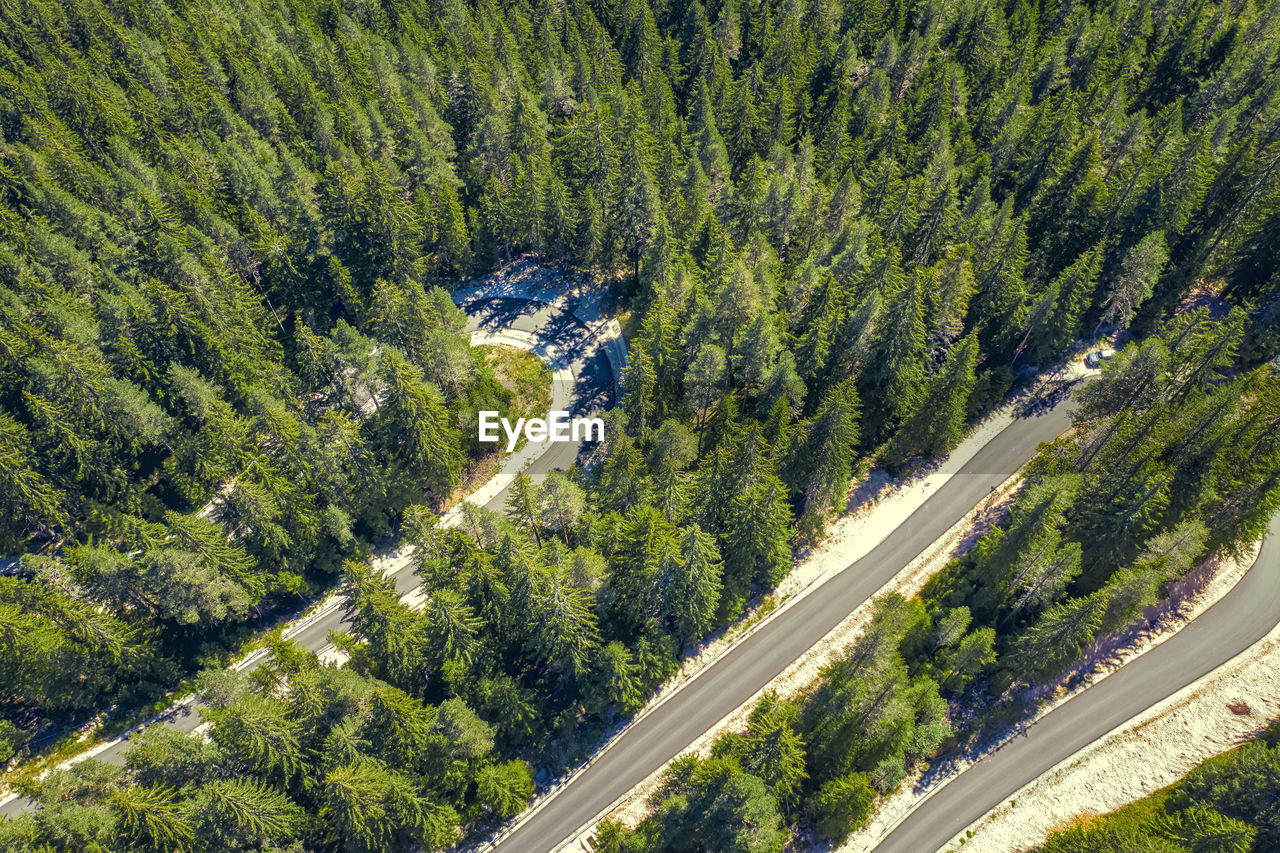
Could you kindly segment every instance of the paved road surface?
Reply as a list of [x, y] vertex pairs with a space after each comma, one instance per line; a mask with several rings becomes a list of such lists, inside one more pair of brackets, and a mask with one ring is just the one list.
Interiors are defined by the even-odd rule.
[[979, 761], [936, 792], [873, 849], [879, 853], [932, 853], [1018, 790], [1088, 744], [1215, 669], [1258, 642], [1280, 621], [1280, 516], [1276, 514], [1256, 563], [1231, 592], [1177, 634], [1044, 716], [1014, 740]]
[[[524, 299], [477, 299], [466, 304], [470, 329], [511, 329], [532, 334], [564, 355], [563, 362], [571, 375], [573, 386], [569, 395], [570, 411], [575, 414], [596, 411], [610, 404], [615, 396], [614, 372], [596, 334], [562, 304], [548, 305]], [[330, 645], [328, 638], [331, 631], [342, 631], [349, 627], [340, 608], [308, 624], [289, 637], [305, 648], [318, 652]], [[524, 469], [536, 479], [550, 470], [569, 468], [582, 448], [576, 442], [545, 444], [546, 451]], [[168, 712], [161, 724], [189, 732], [201, 724], [198, 701], [190, 701]], [[111, 764], [122, 764], [131, 741], [120, 738], [92, 757]], [[401, 595], [419, 585], [411, 566], [391, 575]], [[29, 800], [19, 797], [0, 803], [0, 816], [16, 815], [33, 807]], [[503, 510], [507, 494], [504, 490], [486, 504], [490, 509]], [[258, 665], [256, 661], [243, 668], [248, 672]]]
[[677, 694], [622, 733], [597, 761], [495, 845], [499, 853], [541, 853], [558, 848], [617, 800], [757, 692], [873, 594], [1029, 459], [1040, 442], [1053, 439], [1069, 426], [1068, 403], [1048, 403], [1008, 426], [877, 547], [747, 638]]

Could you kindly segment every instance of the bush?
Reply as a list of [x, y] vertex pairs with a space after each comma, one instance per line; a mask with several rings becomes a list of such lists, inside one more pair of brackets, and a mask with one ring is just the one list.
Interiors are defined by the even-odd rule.
[[1013, 673], [1007, 669], [1000, 669], [994, 673], [988, 678], [987, 685], [988, 692], [992, 697], [997, 699], [1005, 694], [1013, 682]]

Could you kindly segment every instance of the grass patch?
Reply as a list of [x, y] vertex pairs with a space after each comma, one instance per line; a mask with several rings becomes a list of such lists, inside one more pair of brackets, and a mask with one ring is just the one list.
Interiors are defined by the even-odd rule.
[[[550, 409], [552, 373], [545, 363], [537, 356], [523, 349], [500, 344], [475, 347], [483, 364], [492, 371], [495, 380], [512, 395], [503, 414], [514, 423], [517, 418], [544, 417]], [[479, 446], [491, 450], [475, 457], [452, 492], [438, 509], [442, 514], [496, 474], [505, 456], [506, 439], [504, 434], [498, 444]], [[520, 450], [527, 442], [522, 433], [513, 452]]]
[[552, 373], [545, 363], [537, 356], [527, 351], [506, 345], [486, 345], [481, 347], [485, 363], [491, 367], [495, 377], [501, 385], [514, 393], [508, 418], [543, 416], [550, 409]]
[[763, 596], [758, 606], [749, 615], [730, 625], [723, 635], [723, 639], [731, 641], [744, 634], [777, 609], [777, 607], [788, 599], [790, 595], [779, 597], [771, 593]]

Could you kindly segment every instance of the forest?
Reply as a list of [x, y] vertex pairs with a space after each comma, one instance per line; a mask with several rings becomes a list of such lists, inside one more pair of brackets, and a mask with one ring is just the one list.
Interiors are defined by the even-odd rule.
[[[910, 601], [885, 600], [869, 633], [803, 698], [763, 702], [746, 731], [670, 771], [655, 815], [635, 832], [607, 828], [618, 849], [779, 850], [795, 830], [842, 837], [917, 765], [971, 733], [972, 708], [998, 707], [1013, 686], [1056, 676], [1096, 634], [1121, 625], [1202, 556], [1253, 542], [1280, 499], [1280, 323], [1280, 7], [1263, 0], [713, 0], [709, 2], [488, 0], [9, 0], [0, 12], [0, 542], [16, 560], [0, 578], [0, 754], [105, 707], [143, 705], [225, 658], [269, 619], [341, 583], [350, 596], [349, 664], [334, 673], [276, 639], [274, 667], [255, 684], [202, 683], [215, 702], [213, 743], [197, 747], [157, 738], [120, 772], [87, 764], [32, 789], [44, 811], [0, 826], [1, 836], [56, 850], [439, 848], [519, 811], [534, 790], [529, 766], [568, 769], [674, 671], [683, 655], [773, 587], [843, 508], [852, 477], [872, 463], [900, 472], [948, 450], [1013, 388], [1101, 332], [1134, 338], [1087, 393], [1074, 430], [1038, 455], [1008, 519]], [[630, 340], [623, 394], [592, 465], [514, 485], [506, 516], [470, 508], [461, 528], [441, 529], [436, 517], [481, 454], [474, 413], [512, 400], [468, 342], [448, 289], [523, 255], [586, 272], [613, 293]], [[366, 563], [374, 541], [412, 542], [426, 606], [413, 610]]]
[[[764, 783], [738, 802], [737, 823], [773, 827], [779, 834], [741, 840], [742, 849], [773, 850], [786, 840], [782, 826], [802, 828], [838, 840], [867, 824], [878, 796], [894, 792], [908, 775], [940, 756], [983, 745], [986, 737], [1034, 709], [1017, 687], [1054, 682], [1096, 638], [1126, 626], [1206, 554], [1239, 552], [1260, 538], [1280, 500], [1275, 488], [1280, 465], [1280, 378], [1266, 365], [1226, 380], [1222, 372], [1238, 364], [1243, 314], [1214, 321], [1201, 309], [1180, 314], [1155, 335], [1125, 349], [1083, 393], [1071, 433], [1039, 449], [1004, 520], [927, 582], [921, 594], [908, 600], [893, 593], [876, 600], [874, 616], [858, 640], [799, 697], [768, 697], [754, 708], [747, 731], [721, 735], [705, 764], [675, 765], [653, 800], [657, 811], [634, 832], [609, 823], [598, 836], [604, 850], [681, 849], [702, 811], [683, 787], [691, 777], [698, 796], [711, 796], [736, 777]], [[693, 827], [668, 824], [668, 812], [692, 806]], [[706, 850], [730, 849], [701, 841]]]

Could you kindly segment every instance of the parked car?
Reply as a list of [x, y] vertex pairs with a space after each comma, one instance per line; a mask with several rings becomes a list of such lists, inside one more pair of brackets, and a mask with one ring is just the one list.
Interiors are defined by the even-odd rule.
[[1108, 348], [1097, 351], [1091, 352], [1086, 355], [1085, 362], [1086, 366], [1094, 369], [1099, 368], [1102, 361], [1109, 360], [1114, 357], [1116, 350]]

